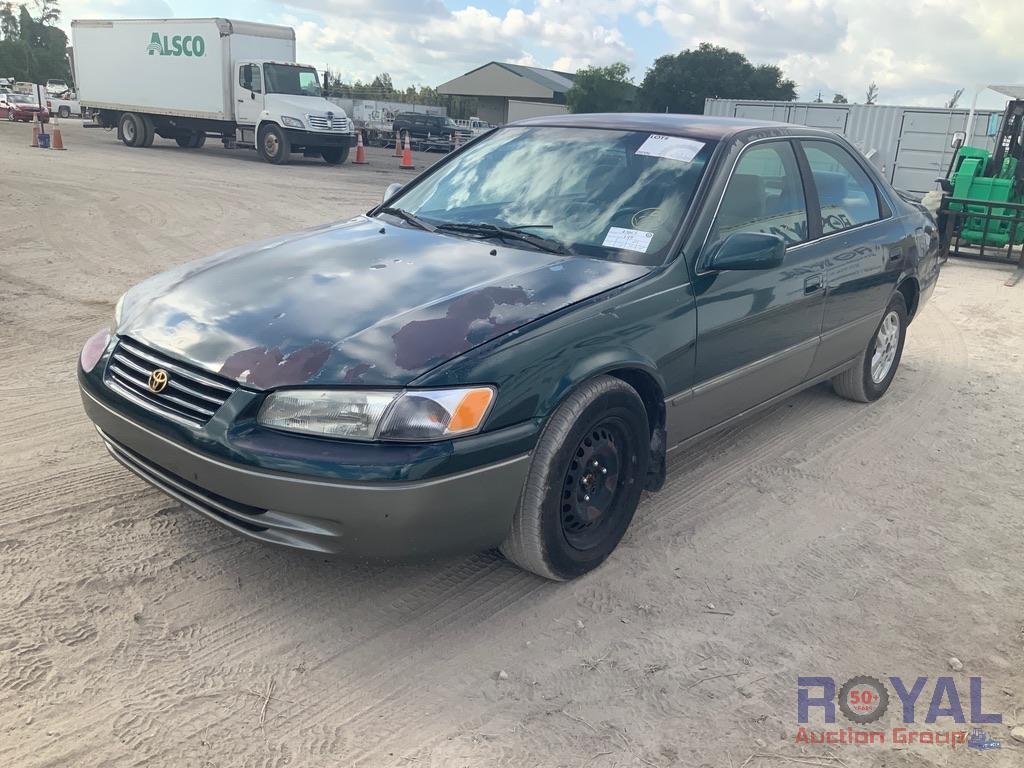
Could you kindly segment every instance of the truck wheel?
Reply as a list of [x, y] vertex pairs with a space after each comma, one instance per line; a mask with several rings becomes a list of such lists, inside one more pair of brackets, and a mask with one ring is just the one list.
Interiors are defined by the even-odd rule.
[[832, 379], [832, 385], [835, 393], [847, 399], [865, 403], [877, 400], [887, 391], [898, 369], [904, 345], [907, 325], [907, 311], [904, 296], [897, 291], [891, 300], [875, 333], [855, 365]]
[[204, 133], [192, 132], [191, 133], [175, 137], [175, 140], [178, 146], [182, 148], [201, 148], [205, 143], [206, 137]]
[[142, 125], [144, 129], [144, 134], [141, 142], [138, 146], [150, 148], [153, 145], [155, 137], [155, 127], [152, 121], [152, 119], [145, 115], [141, 116]]
[[58, 110], [58, 116], [62, 119], [66, 119], [70, 118], [71, 112], [69, 107], [65, 106], [60, 106]]
[[144, 138], [145, 134], [145, 129], [140, 116], [133, 113], [122, 113], [119, 123], [119, 131], [122, 140], [125, 145], [131, 147], [137, 147], [142, 146], [141, 142]]
[[276, 164], [286, 164], [290, 158], [291, 149], [289, 140], [280, 127], [275, 124], [267, 124], [260, 129], [257, 145], [260, 156], [268, 162]]
[[333, 165], [338, 165], [344, 163], [349, 155], [349, 147], [334, 148], [321, 150], [321, 156], [326, 164]]
[[622, 380], [609, 376], [600, 376], [579, 386], [550, 416], [533, 453], [530, 467], [508, 537], [499, 548], [505, 557], [525, 569], [549, 579], [562, 581], [577, 577], [600, 565], [618, 544], [632, 520], [643, 489], [650, 456], [650, 432], [645, 408], [639, 394]]

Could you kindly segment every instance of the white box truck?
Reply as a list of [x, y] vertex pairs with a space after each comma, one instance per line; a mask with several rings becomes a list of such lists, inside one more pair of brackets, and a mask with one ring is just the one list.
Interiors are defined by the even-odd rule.
[[219, 137], [227, 147], [254, 148], [267, 162], [286, 163], [293, 152], [322, 157], [327, 164], [343, 164], [354, 141], [354, 126], [343, 110], [323, 97], [316, 69], [295, 63], [295, 34], [293, 28], [219, 18], [199, 19], [111, 20], [73, 20], [72, 31], [76, 81], [81, 107], [91, 110], [100, 124], [118, 129], [118, 137], [129, 147], [151, 147], [155, 136], [176, 141], [181, 148], [199, 148], [208, 136]]

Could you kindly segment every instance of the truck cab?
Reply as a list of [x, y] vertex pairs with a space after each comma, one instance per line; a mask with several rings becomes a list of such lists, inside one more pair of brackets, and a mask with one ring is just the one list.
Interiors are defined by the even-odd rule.
[[237, 143], [241, 145], [253, 145], [265, 160], [276, 163], [286, 162], [289, 153], [301, 151], [307, 155], [320, 154], [327, 163], [343, 163], [351, 145], [354, 126], [341, 109], [323, 97], [318, 74], [313, 67], [299, 64], [270, 61], [241, 61], [236, 64], [233, 88]]

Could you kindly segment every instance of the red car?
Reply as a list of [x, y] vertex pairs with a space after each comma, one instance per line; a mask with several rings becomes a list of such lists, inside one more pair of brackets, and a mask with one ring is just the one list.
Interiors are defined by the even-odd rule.
[[10, 121], [30, 122], [38, 118], [41, 123], [48, 123], [50, 115], [46, 107], [40, 107], [35, 99], [31, 95], [12, 93], [2, 93], [0, 97], [0, 118], [5, 118]]

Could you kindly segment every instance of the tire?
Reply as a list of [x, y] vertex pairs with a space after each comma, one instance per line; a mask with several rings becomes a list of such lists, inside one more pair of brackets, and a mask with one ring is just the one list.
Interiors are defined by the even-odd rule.
[[275, 164], [285, 164], [289, 162], [291, 150], [290, 142], [280, 127], [275, 124], [267, 124], [260, 129], [257, 145], [259, 154], [265, 161]]
[[321, 150], [320, 154], [325, 163], [329, 165], [338, 165], [343, 163], [347, 160], [350, 151], [348, 146]]
[[907, 310], [904, 297], [899, 291], [892, 298], [880, 322], [856, 364], [832, 379], [833, 390], [841, 397], [863, 403], [872, 402], [880, 398], [888, 389], [897, 371], [901, 358], [905, 340], [907, 324]]
[[69, 119], [71, 115], [70, 107], [65, 106], [61, 106], [58, 110], [58, 117], [61, 119]]
[[119, 123], [119, 133], [124, 144], [130, 147], [139, 147], [144, 145], [141, 142], [145, 139], [145, 129], [144, 124], [140, 116], [133, 113], [123, 113], [120, 118]]
[[[508, 536], [499, 549], [505, 557], [522, 568], [551, 580], [562, 581], [575, 578], [599, 566], [617, 546], [633, 517], [642, 492], [650, 458], [650, 431], [646, 412], [639, 394], [623, 381], [610, 376], [599, 376], [581, 385], [566, 398], [550, 416], [533, 451], [530, 468]], [[598, 474], [597, 468], [608, 471]]]
[[205, 143], [205, 134], [195, 132], [175, 137], [175, 141], [179, 147], [193, 149], [202, 147]]
[[155, 137], [155, 127], [151, 118], [143, 114], [141, 117], [142, 124], [145, 132], [142, 142], [139, 146], [145, 147], [147, 148], [153, 145]]

